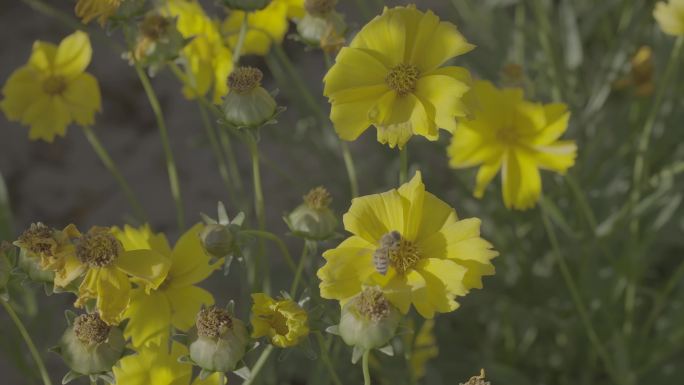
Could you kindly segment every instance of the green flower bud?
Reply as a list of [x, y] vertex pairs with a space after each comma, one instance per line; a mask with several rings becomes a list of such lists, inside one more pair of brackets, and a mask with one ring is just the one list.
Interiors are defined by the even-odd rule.
[[260, 84], [263, 74], [259, 69], [251, 67], [238, 67], [228, 76], [229, 93], [225, 96], [222, 107], [225, 120], [232, 125], [239, 127], [258, 127], [268, 122], [273, 119], [277, 112], [277, 105], [274, 99]]
[[286, 217], [285, 221], [290, 229], [295, 235], [314, 240], [323, 240], [329, 238], [333, 235], [338, 224], [337, 218], [329, 207], [332, 199], [328, 191], [323, 187], [318, 187], [311, 190], [303, 197], [304, 203], [299, 206]]
[[338, 327], [339, 333], [346, 344], [367, 350], [384, 347], [395, 334], [401, 318], [399, 310], [389, 303], [379, 288], [366, 288], [343, 306], [340, 323]]
[[234, 370], [238, 362], [244, 357], [249, 341], [249, 334], [243, 322], [229, 314], [227, 310], [213, 306], [200, 311], [196, 320], [196, 327], [191, 331], [189, 336], [191, 341], [189, 346], [190, 358], [196, 365], [205, 370], [216, 372], [226, 372]]
[[40, 259], [24, 248], [19, 251], [19, 256], [17, 262], [18, 267], [26, 274], [31, 281], [42, 283], [53, 283], [55, 276], [55, 271], [44, 269], [42, 268]]
[[91, 375], [110, 371], [114, 365], [123, 355], [125, 347], [125, 341], [122, 331], [118, 328], [107, 325], [97, 313], [81, 315], [75, 318], [74, 323], [64, 333], [59, 344], [59, 352], [66, 363], [73, 372], [84, 375]]
[[200, 235], [201, 243], [207, 254], [216, 258], [221, 258], [231, 254], [234, 247], [234, 237], [229, 228], [226, 226], [218, 224], [210, 224], [205, 226]]
[[221, 3], [230, 9], [235, 10], [240, 10], [248, 12], [259, 10], [264, 8], [270, 4], [271, 0], [221, 0]]

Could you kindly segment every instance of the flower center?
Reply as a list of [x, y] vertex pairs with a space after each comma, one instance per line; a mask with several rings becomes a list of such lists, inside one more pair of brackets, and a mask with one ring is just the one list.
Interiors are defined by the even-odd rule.
[[245, 93], [259, 86], [264, 74], [257, 68], [251, 67], [238, 67], [228, 76], [228, 85], [230, 89], [240, 93]]
[[57, 244], [53, 236], [53, 230], [42, 223], [38, 222], [39, 223], [34, 223], [18, 237], [18, 243], [25, 247], [30, 251], [35, 254], [50, 256], [54, 254]]
[[391, 265], [400, 274], [404, 274], [415, 266], [415, 265], [422, 257], [419, 249], [414, 243], [402, 237], [400, 233], [396, 231], [392, 231], [382, 236], [378, 249], [375, 251], [373, 259], [377, 269], [383, 276], [386, 272], [387, 264]]
[[286, 317], [282, 315], [279, 311], [276, 311], [271, 317], [269, 321], [270, 325], [271, 325], [278, 335], [286, 336], [289, 332], [289, 328], [287, 325], [287, 321]]
[[215, 306], [211, 306], [211, 307], [203, 309], [198, 313], [196, 320], [196, 324], [198, 335], [205, 337], [214, 338], [220, 337], [224, 333], [232, 328], [232, 318], [227, 310], [219, 308]]
[[419, 77], [419, 71], [416, 66], [402, 63], [391, 69], [385, 78], [386, 84], [400, 96], [404, 96], [414, 91], [415, 90], [417, 81]]
[[109, 334], [110, 328], [96, 313], [91, 314], [84, 314], [77, 317], [74, 322], [74, 332], [79, 340], [80, 341], [85, 344], [99, 344], [106, 341]]
[[43, 89], [47, 94], [52, 95], [59, 95], [63, 93], [66, 89], [67, 85], [66, 79], [61, 76], [56, 75], [49, 77], [43, 81]]
[[324, 187], [320, 186], [309, 191], [303, 198], [307, 206], [313, 209], [318, 210], [328, 207], [332, 201], [331, 194]]
[[111, 234], [107, 228], [94, 227], [81, 237], [76, 247], [76, 255], [81, 262], [87, 264], [91, 267], [95, 268], [108, 266], [112, 264], [123, 250], [121, 243]]
[[512, 127], [505, 127], [500, 129], [496, 132], [496, 136], [499, 141], [504, 144], [509, 145], [513, 145], [518, 142], [519, 138], [518, 132]]
[[374, 322], [378, 322], [387, 317], [390, 313], [390, 304], [380, 289], [376, 287], [366, 287], [356, 299], [357, 310], [364, 316]]

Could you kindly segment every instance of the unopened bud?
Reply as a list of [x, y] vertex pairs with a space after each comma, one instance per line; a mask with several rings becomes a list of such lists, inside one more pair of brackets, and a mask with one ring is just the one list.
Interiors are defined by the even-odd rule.
[[231, 254], [234, 247], [234, 237], [229, 228], [226, 226], [218, 224], [210, 224], [205, 226], [200, 235], [201, 243], [206, 253], [215, 258], [221, 258]]
[[263, 74], [257, 68], [249, 67], [238, 67], [228, 77], [229, 92], [225, 97], [222, 106], [225, 120], [232, 125], [239, 127], [258, 127], [272, 120], [277, 111], [277, 105], [275, 100], [261, 85], [261, 81]]
[[202, 369], [214, 372], [226, 372], [234, 370], [237, 364], [244, 356], [249, 340], [248, 332], [243, 322], [229, 314], [227, 310], [213, 306], [201, 310], [196, 319], [196, 326], [190, 334], [190, 343], [189, 348], [191, 360]]
[[323, 240], [329, 238], [333, 235], [338, 224], [337, 218], [329, 207], [332, 199], [328, 191], [322, 187], [318, 187], [309, 191], [304, 197], [304, 203], [299, 206], [288, 215], [285, 220], [293, 234], [306, 238], [314, 240]]

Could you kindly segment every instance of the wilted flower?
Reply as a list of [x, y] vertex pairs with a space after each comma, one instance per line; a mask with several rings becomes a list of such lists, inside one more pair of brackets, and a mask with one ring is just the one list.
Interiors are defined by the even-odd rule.
[[533, 207], [538, 200], [541, 193], [541, 178], [539, 169], [547, 169], [563, 174], [574, 164], [577, 148], [574, 141], [558, 139], [567, 129], [570, 115], [565, 104], [555, 103], [545, 105], [524, 101], [522, 89], [497, 89], [491, 83], [484, 81], [477, 81], [471, 93], [473, 117], [462, 121], [455, 132], [448, 150], [451, 168], [465, 168], [481, 165], [476, 178], [475, 197], [482, 198], [486, 187], [501, 169], [504, 203], [507, 208], [526, 209]]
[[662, 1], [658, 2], [653, 12], [653, 15], [663, 32], [669, 35], [678, 36], [684, 35], [684, 0], [668, 0], [667, 3]]
[[288, 215], [284, 219], [291, 231], [296, 235], [315, 240], [323, 240], [329, 238], [333, 235], [338, 223], [336, 216], [329, 207], [332, 200], [329, 192], [323, 187], [318, 187], [311, 190], [303, 197], [304, 203], [299, 206]]
[[376, 286], [382, 289], [386, 298], [403, 313], [407, 313], [412, 304], [424, 318], [432, 318], [435, 312], [450, 312], [459, 307], [454, 297], [466, 295], [471, 288], [482, 288], [481, 276], [494, 274], [494, 266], [489, 261], [499, 254], [492, 249], [492, 245], [480, 237], [480, 220], [476, 218], [459, 220], [454, 209], [430, 193], [426, 191], [419, 172], [411, 180], [400, 187], [381, 194], [376, 194], [353, 199], [349, 211], [343, 216], [344, 228], [353, 234], [334, 249], [327, 250], [323, 255], [327, 263], [316, 273], [321, 280], [320, 291], [323, 298], [340, 300], [343, 304], [362, 291], [364, 286]]
[[244, 357], [249, 341], [248, 332], [243, 322], [232, 315], [225, 309], [212, 306], [200, 311], [196, 318], [196, 327], [191, 331], [189, 349], [191, 361], [204, 370], [211, 372], [225, 372], [234, 370], [240, 360]]
[[[308, 44], [319, 47], [327, 52], [334, 52], [338, 47], [339, 41], [344, 42], [344, 33], [347, 27], [342, 15], [335, 11], [335, 6], [338, 0], [305, 0], [304, 5], [306, 13], [301, 19], [297, 21], [297, 30], [302, 40]], [[337, 40], [337, 43], [332, 43]]]
[[324, 93], [332, 105], [330, 117], [339, 136], [345, 140], [354, 140], [373, 124], [377, 129], [377, 141], [402, 148], [413, 135], [421, 135], [433, 141], [439, 139], [438, 127], [452, 132], [456, 127], [456, 118], [465, 116], [466, 112], [461, 100], [462, 95], [469, 89], [470, 75], [464, 68], [451, 66], [441, 67], [444, 63], [473, 49], [453, 24], [440, 21], [436, 15], [430, 11], [424, 13], [411, 6], [405, 7], [385, 8], [383, 14], [370, 21], [354, 38], [348, 47], [342, 48], [334, 64], [324, 78], [325, 84]]
[[308, 321], [308, 315], [306, 311], [291, 299], [286, 299], [276, 300], [262, 293], [255, 293], [251, 295], [254, 302], [252, 309], [251, 321], [253, 328], [252, 337], [257, 338], [265, 336], [269, 338], [270, 342], [274, 345], [280, 347], [291, 347], [297, 345], [301, 339], [309, 334]]
[[174, 20], [156, 13], [148, 13], [138, 25], [138, 32], [135, 45], [133, 51], [125, 55], [132, 62], [134, 60], [140, 62], [143, 66], [150, 67], [150, 71], [154, 72], [168, 61], [176, 58], [187, 41], [176, 28]]
[[101, 110], [100, 90], [96, 79], [91, 74], [84, 72], [91, 60], [92, 50], [87, 33], [78, 31], [63, 39], [58, 46], [48, 42], [36, 41], [27, 65], [21, 67], [13, 72], [2, 89], [4, 98], [0, 103], [0, 107], [10, 121], [18, 121], [30, 127], [29, 140], [41, 139], [52, 143], [55, 136], [64, 136], [68, 125], [74, 121], [83, 126], [94, 124], [94, 113]]

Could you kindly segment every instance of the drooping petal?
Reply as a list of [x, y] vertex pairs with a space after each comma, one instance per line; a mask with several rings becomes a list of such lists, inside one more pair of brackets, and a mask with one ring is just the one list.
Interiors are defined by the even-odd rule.
[[112, 325], [118, 324], [121, 320], [124, 312], [129, 304], [130, 298], [131, 285], [126, 274], [114, 267], [100, 268], [97, 283], [97, 300], [96, 305], [102, 319], [105, 322]]
[[85, 32], [77, 31], [62, 40], [59, 45], [55, 56], [54, 69], [55, 73], [64, 76], [68, 78], [72, 78], [84, 71], [91, 61], [92, 53], [92, 49], [88, 35]]
[[72, 252], [64, 256], [63, 261], [64, 265], [57, 271], [55, 273], [54, 283], [55, 287], [64, 288], [79, 277], [84, 274], [87, 268]]
[[326, 261], [326, 264], [318, 270], [317, 275], [321, 280], [320, 287], [320, 293], [323, 298], [336, 299], [343, 301], [352, 297], [361, 291], [362, 286], [368, 277], [376, 271], [372, 259], [372, 254], [377, 246], [358, 236], [351, 236], [341, 243], [337, 248], [328, 250], [323, 253], [323, 257]]
[[125, 338], [131, 338], [132, 344], [135, 348], [145, 345], [161, 346], [170, 336], [172, 318], [171, 307], [165, 293], [161, 291], [154, 291], [147, 295], [144, 290], [137, 289], [132, 291], [130, 304], [123, 317], [129, 319], [128, 323], [124, 332]]
[[101, 111], [101, 99], [99, 86], [95, 77], [87, 73], [82, 73], [75, 76], [68, 84], [63, 96], [73, 120], [82, 125], [92, 125], [94, 121], [95, 112]]
[[171, 264], [170, 260], [156, 251], [140, 249], [136, 250], [125, 251], [121, 253], [115, 263], [116, 267], [125, 273], [130, 275], [143, 284], [147, 292], [153, 289], [157, 289], [166, 278]]
[[174, 327], [179, 330], [187, 330], [194, 325], [195, 319], [202, 306], [209, 306], [214, 304], [214, 300], [212, 294], [201, 288], [194, 286], [188, 286], [184, 287], [175, 287], [165, 290], [165, 294], [170, 302], [172, 311], [171, 316], [171, 320]]
[[423, 72], [429, 71], [440, 66], [450, 59], [468, 52], [476, 46], [469, 44], [454, 24], [447, 22], [440, 22], [439, 18], [431, 11], [427, 11], [420, 19], [412, 46], [407, 49], [411, 50], [409, 62], [417, 66]]
[[172, 252], [171, 257], [172, 264], [169, 273], [169, 286], [176, 287], [189, 286], [200, 282], [204, 280], [223, 264], [223, 259], [210, 265], [210, 256], [206, 254], [201, 244], [199, 234], [205, 226], [199, 222], [185, 232], [176, 243]]

